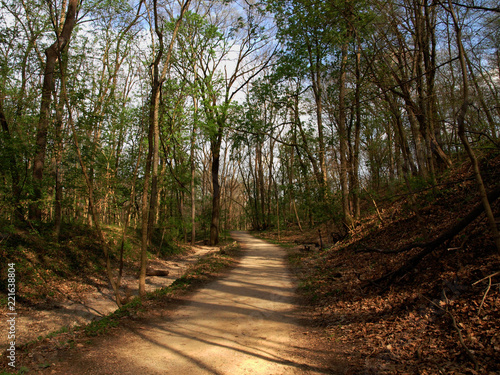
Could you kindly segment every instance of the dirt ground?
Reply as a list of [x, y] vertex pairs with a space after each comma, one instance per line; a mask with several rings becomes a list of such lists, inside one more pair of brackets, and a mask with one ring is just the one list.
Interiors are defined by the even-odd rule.
[[244, 232], [234, 232], [232, 237], [242, 243], [244, 254], [239, 265], [224, 277], [207, 285], [173, 308], [152, 312], [151, 316], [125, 324], [124, 328], [114, 329], [112, 333], [87, 342], [77, 344], [75, 348], [54, 353], [52, 358], [44, 358], [52, 363], [44, 369], [38, 369], [41, 374], [100, 374], [232, 374], [347, 374], [349, 365], [334, 357], [332, 347], [326, 347], [325, 340], [319, 340], [314, 327], [308, 327], [303, 310], [296, 305], [295, 287], [283, 258], [285, 254], [282, 249], [255, 238]]
[[[62, 328], [85, 324], [111, 313], [117, 309], [113, 292], [109, 283], [104, 283], [96, 278], [90, 291], [83, 293], [76, 298], [72, 298], [68, 295], [46, 306], [36, 307], [25, 307], [21, 306], [18, 308], [19, 314], [16, 324], [17, 336], [17, 344], [22, 345], [34, 340], [40, 336], [44, 336]], [[193, 264], [202, 256], [218, 249], [217, 247], [195, 246], [192, 252], [187, 255], [179, 256], [171, 260], [156, 259], [148, 263], [153, 269], [169, 270], [168, 276], [148, 276], [146, 282], [146, 291], [150, 292], [170, 285], [185, 272], [188, 267]], [[122, 290], [131, 297], [138, 295], [138, 284], [137, 275], [126, 269], [122, 283]], [[0, 341], [0, 346], [4, 348], [7, 344], [7, 337], [1, 336]], [[6, 323], [3, 319], [0, 323], [0, 327], [4, 333]]]

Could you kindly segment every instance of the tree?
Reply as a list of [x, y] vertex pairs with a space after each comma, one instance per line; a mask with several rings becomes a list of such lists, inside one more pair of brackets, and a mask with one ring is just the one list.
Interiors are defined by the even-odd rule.
[[[148, 238], [151, 222], [150, 215], [154, 214], [158, 191], [158, 171], [159, 149], [159, 104], [160, 100], [161, 86], [170, 68], [170, 62], [174, 45], [180, 25], [191, 1], [187, 0], [183, 2], [173, 30], [168, 48], [166, 54], [165, 61], [163, 61], [164, 47], [163, 25], [161, 25], [159, 20], [157, 0], [154, 0], [153, 7], [153, 27], [157, 36], [159, 45], [152, 67], [151, 95], [149, 113], [148, 151], [144, 179], [144, 184], [142, 200], [142, 229], [140, 270], [139, 279], [139, 292], [142, 297], [145, 293], [145, 279], [146, 275]], [[152, 174], [151, 195], [151, 207], [148, 206], [149, 192], [149, 182]], [[164, 62], [161, 71], [160, 69], [160, 63]]]
[[[193, 74], [196, 78], [196, 85], [199, 90], [200, 103], [204, 114], [205, 122], [203, 129], [209, 141], [211, 157], [212, 207], [210, 230], [210, 245], [216, 245], [219, 241], [221, 200], [220, 169], [222, 144], [228, 125], [232, 103], [236, 95], [269, 63], [269, 56], [265, 49], [268, 40], [265, 34], [265, 28], [259, 25], [260, 10], [258, 6], [245, 3], [238, 4], [241, 10], [235, 6], [236, 2], [215, 2], [210, 5], [210, 12], [205, 12], [207, 19], [207, 24], [201, 24], [199, 30], [205, 38], [205, 48], [196, 51], [196, 63], [189, 65], [194, 69]], [[188, 47], [191, 43], [196, 43], [196, 39], [190, 37], [182, 43]], [[191, 46], [189, 51], [195, 51]]]
[[[36, 139], [36, 152], [33, 164], [33, 174], [34, 190], [33, 201], [30, 206], [30, 219], [41, 221], [42, 217], [41, 205], [43, 176], [47, 143], [47, 134], [51, 118], [50, 109], [54, 87], [56, 64], [59, 58], [66, 48], [69, 43], [77, 18], [79, 4], [79, 0], [68, 0], [66, 11], [61, 10], [60, 19], [52, 18], [57, 21], [53, 24], [56, 37], [56, 41], [49, 47], [45, 51], [46, 58], [40, 108], [40, 115], [38, 123]], [[54, 10], [52, 10], [53, 2], [48, 3], [52, 15]]]
[[460, 25], [452, 4], [451, 0], [448, 0], [448, 6], [447, 11], [451, 14], [455, 31], [457, 45], [462, 76], [462, 96], [463, 102], [457, 116], [458, 134], [463, 145], [472, 163], [480, 195], [489, 224], [495, 243], [498, 252], [500, 252], [500, 233], [497, 227], [496, 221], [492, 210], [481, 174], [477, 158], [465, 134], [465, 120], [470, 103], [469, 100], [469, 83], [467, 65], [466, 63], [467, 59], [462, 40], [462, 33]]
[[327, 68], [327, 62], [330, 56], [333, 39], [331, 31], [322, 23], [324, 15], [328, 10], [328, 3], [305, 0], [294, 1], [269, 1], [270, 7], [275, 13], [278, 29], [278, 38], [284, 46], [283, 57], [280, 64], [290, 64], [289, 68], [282, 69], [283, 72], [297, 74], [307, 75], [311, 84], [316, 107], [316, 117], [318, 136], [318, 157], [320, 172], [317, 176], [318, 182], [326, 195], [326, 188], [327, 170], [326, 166], [323, 115], [324, 81]]
[[39, 109], [39, 85], [37, 75], [31, 73], [43, 70], [44, 59], [40, 49], [40, 44], [43, 34], [50, 30], [46, 10], [39, 4], [30, 4], [26, 2], [4, 1], [2, 5], [0, 33], [1, 37], [0, 50], [0, 114], [1, 130], [0, 142], [2, 142], [1, 161], [1, 169], [6, 173], [3, 177], [8, 181], [5, 185], [4, 197], [8, 199], [8, 206], [13, 207], [16, 220], [22, 222], [26, 220], [24, 203], [30, 185], [23, 182], [29, 180], [25, 163], [32, 158], [31, 141], [32, 123], [36, 122], [35, 114]]

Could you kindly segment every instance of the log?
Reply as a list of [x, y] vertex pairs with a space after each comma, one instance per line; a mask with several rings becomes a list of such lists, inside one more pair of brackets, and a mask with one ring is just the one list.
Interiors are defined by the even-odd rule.
[[146, 270], [146, 276], [167, 276], [169, 275], [169, 271], [168, 270], [154, 269], [150, 267], [149, 266]]

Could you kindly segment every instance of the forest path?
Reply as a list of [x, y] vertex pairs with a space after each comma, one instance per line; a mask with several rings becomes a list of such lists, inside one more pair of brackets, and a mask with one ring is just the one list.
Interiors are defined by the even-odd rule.
[[307, 328], [299, 324], [300, 312], [295, 303], [295, 288], [284, 261], [284, 251], [280, 248], [255, 238], [244, 232], [233, 232], [232, 237], [242, 243], [244, 254], [239, 265], [224, 277], [207, 285], [192, 295], [186, 303], [177, 308], [166, 317], [151, 319], [128, 327], [114, 334], [96, 339], [91, 345], [83, 347], [80, 351], [72, 350], [58, 363], [42, 372], [53, 374], [152, 374], [332, 374], [345, 372], [332, 369], [330, 362], [331, 352], [310, 335]]

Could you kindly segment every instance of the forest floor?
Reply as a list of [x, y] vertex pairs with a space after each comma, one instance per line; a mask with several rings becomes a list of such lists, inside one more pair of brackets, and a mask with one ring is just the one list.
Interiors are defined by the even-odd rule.
[[[86, 274], [86, 278], [74, 278], [72, 283], [67, 284], [61, 283], [57, 286], [57, 292], [47, 303], [18, 303], [16, 309], [20, 318], [16, 321], [17, 345], [23, 345], [59, 330], [87, 324], [114, 312], [118, 309], [113, 291], [108, 281], [104, 278]], [[199, 246], [192, 246], [185, 254], [172, 256], [167, 259], [156, 256], [149, 260], [149, 266], [157, 270], [168, 271], [168, 276], [148, 276], [146, 280], [146, 292], [150, 292], [170, 285], [185, 273], [187, 269], [203, 256], [209, 253], [219, 250], [219, 247]], [[138, 278], [136, 269], [125, 268], [121, 284], [121, 291], [126, 299], [130, 300], [138, 295]], [[0, 346], [4, 347], [8, 339], [4, 334], [0, 339]], [[0, 325], [1, 332], [5, 331], [4, 327], [6, 323], [3, 319]], [[7, 312], [5, 306], [0, 310], [3, 315]]]
[[[434, 246], [428, 245], [446, 233], [481, 204], [470, 164], [464, 163], [439, 180], [435, 188], [424, 186], [415, 189], [412, 195], [388, 188], [378, 195], [373, 194], [372, 214], [364, 216], [344, 238], [331, 222], [302, 232], [296, 225], [289, 228], [259, 233], [260, 237], [289, 247], [289, 260], [299, 281], [299, 291], [304, 299], [303, 303], [313, 309], [311, 324], [324, 328], [349, 363], [358, 363], [366, 374], [500, 374], [500, 255], [495, 247], [484, 212], [456, 235]], [[498, 189], [500, 178], [500, 156], [492, 155], [484, 159], [481, 168], [488, 192]], [[500, 216], [500, 198], [492, 204], [497, 221]], [[371, 208], [364, 206], [364, 213]]]
[[236, 232], [233, 237], [242, 243], [243, 249], [239, 264], [224, 276], [205, 285], [193, 294], [167, 301], [169, 306], [155, 302], [140, 314], [122, 319], [119, 326], [96, 338], [81, 337], [74, 340], [72, 346], [50, 351], [50, 356], [41, 353], [27, 358], [25, 364], [45, 361], [40, 365], [30, 366], [30, 373], [55, 374], [134, 374], [274, 374], [331, 374], [358, 373], [348, 371], [352, 366], [342, 359], [335, 357], [329, 341], [319, 339], [321, 332], [307, 325], [307, 313], [297, 305], [295, 287], [285, 262], [285, 251], [279, 247], [254, 238], [246, 233]]

